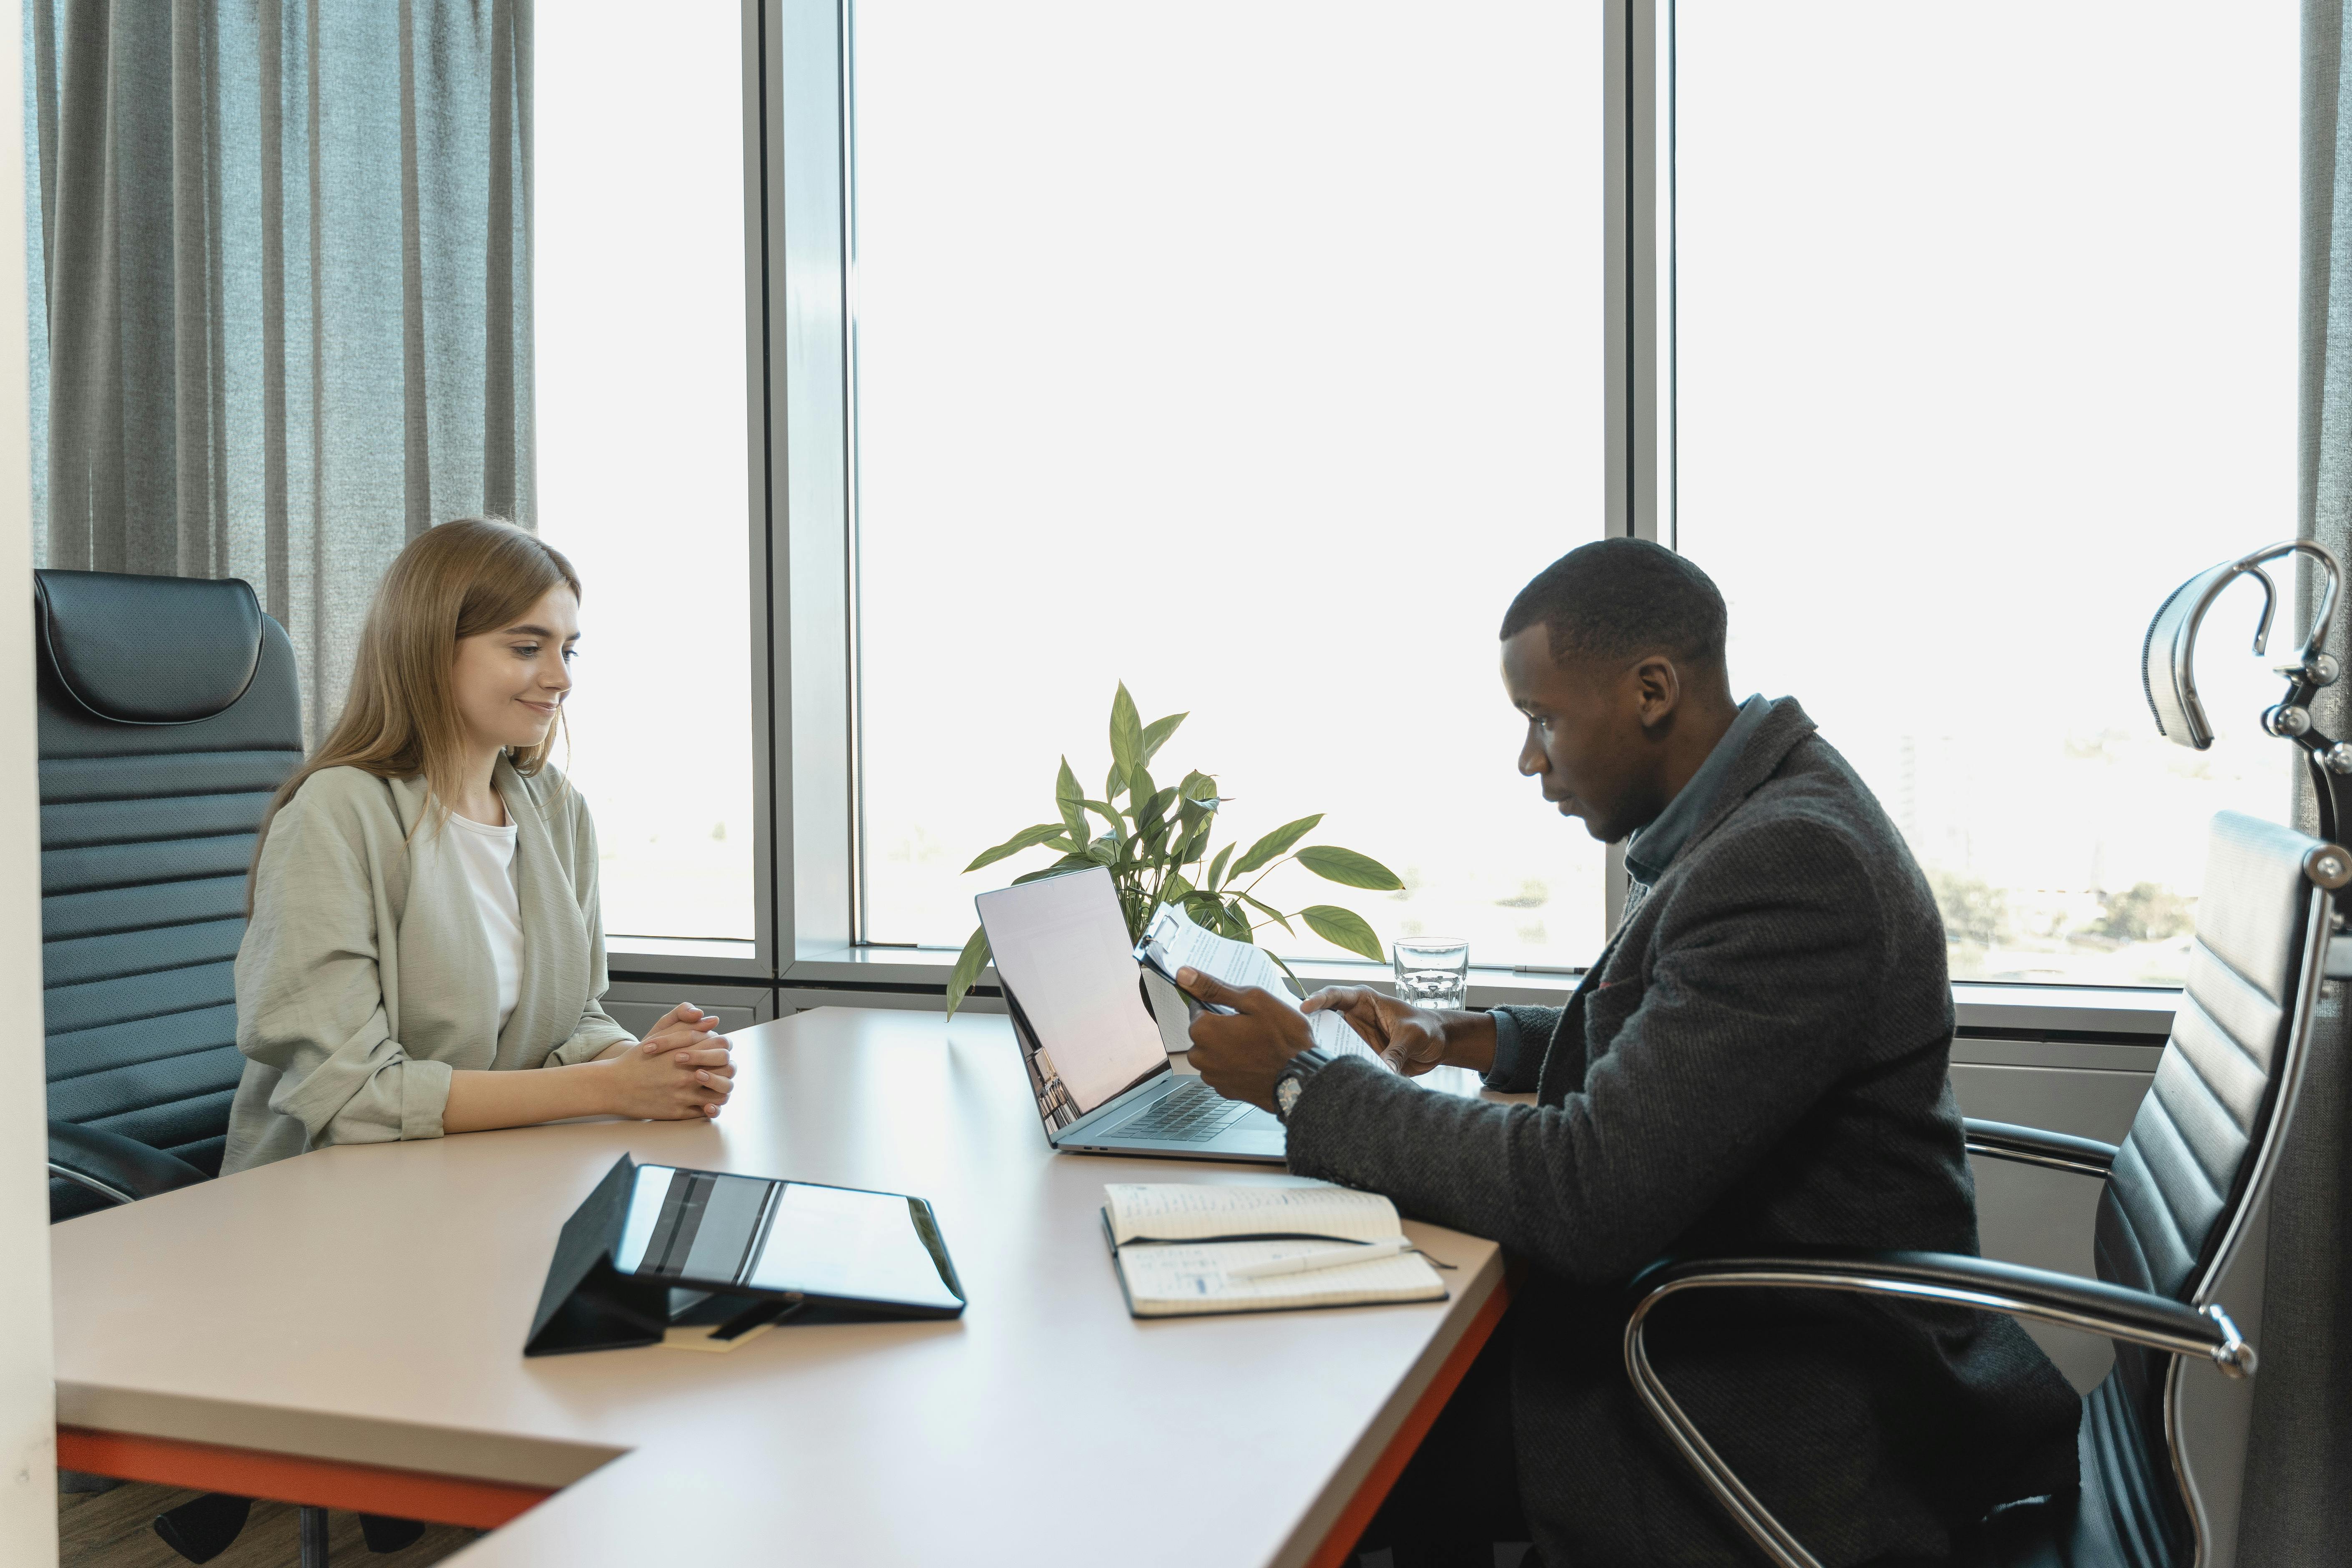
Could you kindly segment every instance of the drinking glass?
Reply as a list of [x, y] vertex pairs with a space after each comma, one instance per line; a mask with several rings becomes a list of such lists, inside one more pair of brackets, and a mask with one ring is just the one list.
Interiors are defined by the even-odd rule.
[[1391, 944], [1397, 996], [1411, 1005], [1436, 1009], [1462, 1009], [1465, 1005], [1469, 944], [1465, 941], [1436, 939], [1399, 940]]

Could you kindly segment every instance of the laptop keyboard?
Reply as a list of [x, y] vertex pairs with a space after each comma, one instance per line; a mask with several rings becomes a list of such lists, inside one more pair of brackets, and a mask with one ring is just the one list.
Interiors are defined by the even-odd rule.
[[1250, 1111], [1249, 1104], [1225, 1100], [1203, 1084], [1193, 1082], [1181, 1086], [1160, 1097], [1139, 1113], [1117, 1124], [1109, 1131], [1125, 1137], [1183, 1142], [1206, 1142]]

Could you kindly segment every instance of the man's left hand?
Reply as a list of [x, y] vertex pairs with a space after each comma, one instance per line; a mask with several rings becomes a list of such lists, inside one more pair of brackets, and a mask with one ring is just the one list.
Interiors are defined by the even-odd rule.
[[1234, 1016], [1205, 1012], [1191, 1022], [1189, 1059], [1210, 1088], [1224, 1097], [1273, 1110], [1276, 1078], [1294, 1057], [1311, 1047], [1308, 1020], [1296, 1005], [1260, 988], [1235, 989], [1189, 967], [1178, 971], [1178, 985], [1198, 1000], [1235, 1008]]

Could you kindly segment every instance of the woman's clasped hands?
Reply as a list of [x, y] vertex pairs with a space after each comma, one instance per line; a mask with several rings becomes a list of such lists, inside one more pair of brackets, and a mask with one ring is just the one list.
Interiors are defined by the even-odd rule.
[[608, 1059], [615, 1114], [650, 1120], [716, 1119], [732, 1090], [733, 1070], [728, 1040], [717, 1033], [717, 1019], [692, 1005], [682, 1003], [662, 1017], [641, 1039]]

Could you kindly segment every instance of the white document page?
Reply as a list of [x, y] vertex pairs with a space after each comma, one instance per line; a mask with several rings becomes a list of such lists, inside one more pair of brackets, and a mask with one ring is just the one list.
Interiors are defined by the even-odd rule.
[[1448, 1290], [1424, 1258], [1411, 1252], [1317, 1270], [1261, 1278], [1234, 1277], [1228, 1270], [1242, 1264], [1324, 1249], [1325, 1244], [1309, 1240], [1121, 1247], [1118, 1257], [1134, 1315], [1149, 1317], [1445, 1299]]
[[[1280, 969], [1263, 949], [1213, 933], [1193, 922], [1179, 907], [1162, 903], [1145, 930], [1147, 938], [1160, 945], [1171, 973], [1187, 965], [1235, 988], [1257, 987], [1286, 1002], [1292, 998]], [[1378, 1062], [1379, 1058], [1336, 1011], [1306, 1015], [1312, 1044], [1333, 1057], [1355, 1055]]]
[[1141, 1000], [1132, 947], [1109, 873], [1097, 868], [1042, 879], [978, 896], [977, 904], [998, 973], [1008, 984], [1079, 1113], [1089, 1112], [1168, 1059], [1158, 1029]]
[[1234, 1237], [1301, 1237], [1370, 1243], [1399, 1237], [1402, 1224], [1391, 1202], [1383, 1195], [1325, 1184], [1277, 1186], [1163, 1184], [1107, 1184], [1105, 1191], [1115, 1241], [1121, 1244], [1139, 1239], [1189, 1243]]

